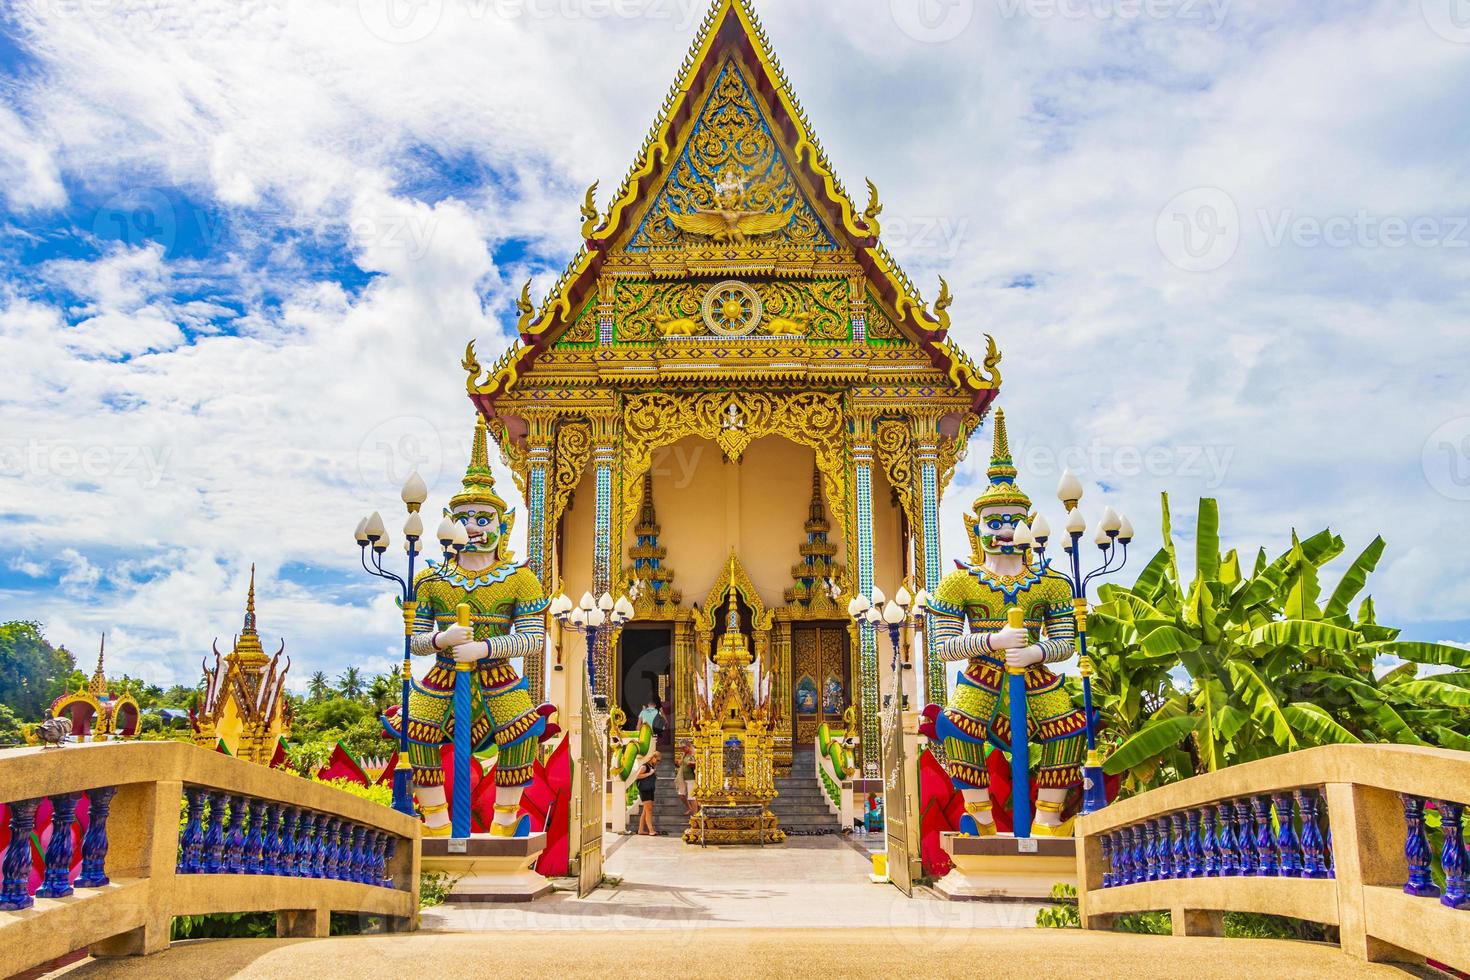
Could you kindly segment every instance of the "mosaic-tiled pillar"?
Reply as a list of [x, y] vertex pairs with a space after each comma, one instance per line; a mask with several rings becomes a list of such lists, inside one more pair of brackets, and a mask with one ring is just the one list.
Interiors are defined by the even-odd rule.
[[[549, 587], [549, 556], [545, 554], [547, 536], [545, 532], [547, 475], [551, 460], [550, 446], [539, 445], [533, 447], [528, 454], [528, 474], [526, 486], [527, 504], [527, 536], [526, 540], [527, 564], [545, 586]], [[545, 651], [538, 655], [526, 657], [524, 673], [533, 703], [540, 703], [545, 697]]]
[[[611, 590], [612, 572], [611, 560], [612, 540], [613, 482], [615, 450], [611, 444], [600, 443], [593, 449], [593, 461], [595, 476], [595, 540], [594, 544], [593, 595], [598, 596]], [[600, 646], [595, 655], [597, 670], [595, 694], [607, 694], [610, 690], [610, 658], [606, 643], [607, 631], [600, 634]]]
[[[876, 630], [860, 629], [859, 667], [861, 686], [861, 745], [865, 777], [880, 777], [880, 751], [879, 710], [881, 702], [881, 691], [878, 672]], [[854, 445], [857, 548], [857, 589], [863, 596], [871, 596], [874, 583], [874, 547], [872, 493], [872, 444], [865, 441]]]
[[[941, 577], [938, 472], [938, 450], [936, 445], [920, 443], [915, 449], [919, 471], [923, 550], [923, 567], [921, 571], [921, 586], [932, 594], [938, 589]], [[937, 653], [937, 646], [933, 633], [926, 625], [925, 631], [926, 655], [926, 700], [930, 703], [945, 704], [947, 695], [947, 682], [945, 664]]]

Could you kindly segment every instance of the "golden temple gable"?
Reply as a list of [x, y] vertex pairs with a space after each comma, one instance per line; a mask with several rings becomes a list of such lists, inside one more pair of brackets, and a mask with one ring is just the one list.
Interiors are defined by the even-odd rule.
[[[672, 694], [675, 738], [694, 730], [694, 674], [716, 658], [708, 609], [686, 618], [684, 596], [706, 596], [732, 552], [770, 624], [750, 637], [759, 675], [770, 678], [777, 761], [785, 765], [821, 722], [839, 723], [848, 704], [857, 706], [866, 740], [875, 747], [880, 685], [875, 639], [852, 628], [843, 607], [857, 591], [938, 585], [938, 503], [968, 440], [999, 390], [999, 352], [992, 341], [978, 364], [948, 338], [952, 295], [942, 279], [932, 304], [925, 301], [880, 241], [882, 204], [871, 181], [861, 208], [842, 186], [746, 0], [719, 0], [712, 6], [627, 176], [600, 209], [595, 184], [582, 207], [582, 246], [539, 307], [523, 289], [515, 344], [487, 370], [470, 346], [463, 361], [470, 396], [487, 421], [527, 501], [527, 560], [549, 592], [635, 591], [647, 611], [599, 654], [598, 687], [633, 716], [648, 689]], [[792, 648], [817, 650], [824, 697], [796, 702]], [[533, 696], [546, 690], [543, 667], [527, 663]], [[942, 671], [932, 671], [925, 683], [942, 699]], [[657, 522], [643, 503], [650, 492], [659, 498]], [[679, 569], [679, 591], [666, 583], [672, 567]]]

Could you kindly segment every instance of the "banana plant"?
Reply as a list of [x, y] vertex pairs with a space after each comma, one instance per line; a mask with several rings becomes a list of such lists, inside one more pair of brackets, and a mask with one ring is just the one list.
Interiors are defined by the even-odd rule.
[[[1324, 601], [1322, 568], [1345, 552], [1343, 540], [1327, 529], [1302, 540], [1293, 532], [1290, 548], [1273, 559], [1259, 549], [1247, 575], [1235, 550], [1220, 554], [1218, 502], [1202, 498], [1195, 534], [1194, 578], [1183, 579], [1172, 536], [1168, 497], [1162, 496], [1162, 547], [1131, 586], [1103, 585], [1088, 627], [1094, 666], [1093, 683], [1105, 741], [1115, 746], [1104, 765], [1106, 773], [1123, 775], [1123, 792], [1133, 792], [1225, 766], [1316, 745], [1346, 742], [1404, 742], [1470, 750], [1470, 651], [1452, 645], [1400, 642], [1397, 630], [1376, 623], [1371, 595], [1350, 611], [1386, 548], [1378, 537], [1350, 563]], [[1420, 665], [1456, 668], [1453, 672], [1421, 675]], [[1402, 662], [1378, 676], [1375, 664]]]

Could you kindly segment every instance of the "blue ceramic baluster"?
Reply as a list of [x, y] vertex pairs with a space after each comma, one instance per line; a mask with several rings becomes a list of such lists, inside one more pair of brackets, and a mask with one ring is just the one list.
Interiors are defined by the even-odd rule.
[[229, 797], [229, 813], [224, 846], [224, 870], [228, 873], [244, 873], [245, 851], [245, 827], [246, 811], [245, 798], [241, 795], [236, 794]]
[[88, 824], [82, 843], [82, 863], [80, 873], [75, 883], [77, 887], [97, 888], [109, 884], [109, 879], [105, 872], [105, 860], [109, 846], [107, 825], [112, 799], [116, 791], [115, 787], [104, 787], [88, 791]]
[[350, 870], [350, 841], [351, 831], [347, 821], [339, 819], [336, 823], [333, 836], [335, 844], [334, 854], [335, 868], [331, 876], [338, 880], [348, 880]]
[[1430, 868], [1431, 852], [1424, 825], [1425, 799], [1401, 793], [1401, 799], [1406, 827], [1406, 840], [1404, 852], [1408, 871], [1407, 881], [1404, 887], [1404, 893], [1418, 897], [1438, 897], [1441, 891], [1433, 882]]
[[1254, 828], [1252, 824], [1250, 805], [1248, 799], [1237, 799], [1231, 803], [1235, 819], [1235, 840], [1239, 856], [1238, 874], [1254, 876], [1259, 874], [1259, 865], [1255, 845]]
[[1234, 820], [1232, 808], [1228, 801], [1222, 801], [1216, 805], [1217, 814], [1216, 827], [1216, 843], [1219, 856], [1220, 874], [1224, 876], [1237, 876], [1240, 872], [1239, 857], [1234, 830]]
[[203, 820], [206, 792], [203, 788], [190, 786], [185, 789], [187, 808], [185, 825], [180, 841], [180, 853], [178, 871], [187, 874], [203, 872], [203, 841], [204, 837]]
[[265, 819], [262, 831], [262, 857], [261, 862], [262, 874], [271, 875], [280, 875], [286, 873], [283, 863], [282, 846], [280, 835], [282, 812], [282, 806], [276, 802], [264, 803]]
[[209, 813], [204, 838], [204, 873], [221, 873], [224, 869], [224, 857], [225, 835], [224, 828], [225, 806], [225, 796], [223, 792], [210, 790], [207, 794], [209, 802]]
[[1158, 826], [1158, 843], [1157, 848], [1159, 872], [1158, 877], [1162, 880], [1168, 880], [1174, 878], [1173, 857], [1173, 843], [1170, 833], [1170, 819], [1166, 816], [1160, 818], [1156, 821]]
[[58, 898], [73, 894], [73, 889], [70, 880], [70, 865], [74, 851], [72, 831], [76, 821], [76, 806], [81, 793], [68, 793], [50, 797], [52, 804], [51, 837], [44, 855], [45, 865], [43, 881], [36, 893], [37, 898]]
[[298, 856], [299, 872], [300, 877], [321, 877], [320, 863], [321, 857], [321, 836], [325, 821], [324, 817], [316, 812], [304, 811], [301, 818], [300, 848]]
[[1157, 857], [1157, 833], [1154, 821], [1146, 821], [1142, 826], [1145, 841], [1143, 854], [1144, 860], [1144, 880], [1152, 881], [1159, 879], [1159, 869]]
[[381, 884], [385, 887], [391, 888], [396, 885], [392, 874], [392, 863], [395, 859], [398, 842], [398, 837], [389, 834], [385, 840], [384, 857], [382, 865], [383, 873]]
[[1216, 822], [1216, 812], [1213, 807], [1206, 805], [1201, 811], [1201, 823], [1202, 827], [1201, 840], [1204, 857], [1204, 875], [1208, 877], [1218, 876], [1221, 872], [1221, 863], [1219, 853], [1217, 849]]
[[263, 864], [265, 847], [264, 828], [267, 806], [263, 800], [251, 799], [249, 830], [244, 842], [244, 871], [248, 874], [257, 875], [265, 873]]
[[1187, 878], [1187, 848], [1185, 815], [1182, 811], [1176, 811], [1169, 816], [1171, 826], [1172, 842], [1169, 858], [1172, 878], [1177, 879]]
[[1187, 863], [1186, 876], [1190, 878], [1197, 878], [1205, 875], [1203, 859], [1201, 817], [1200, 811], [1192, 809], [1186, 812], [1187, 835], [1186, 844]]
[[308, 811], [293, 806], [283, 807], [282, 826], [282, 848], [283, 860], [281, 874], [298, 877], [310, 877], [310, 867], [311, 843], [308, 836]]
[[1147, 841], [1144, 824], [1137, 824], [1132, 829], [1134, 851], [1133, 856], [1135, 872], [1134, 882], [1144, 882], [1148, 880], [1148, 873], [1149, 867]]
[[273, 804], [270, 808], [274, 811], [276, 852], [274, 874], [283, 874], [288, 877], [297, 877], [301, 856], [296, 846], [300, 837], [297, 832], [297, 808], [281, 804]]
[[357, 824], [353, 829], [351, 850], [352, 858], [350, 879], [355, 882], [362, 883], [366, 881], [368, 860], [365, 849], [367, 833], [367, 828]]
[[1105, 833], [1100, 836], [1100, 844], [1103, 861], [1103, 871], [1100, 885], [1104, 888], [1113, 887], [1114, 870], [1112, 840], [1114, 836], [1110, 833]]
[[1254, 819], [1254, 847], [1258, 874], [1265, 876], [1276, 876], [1279, 872], [1275, 845], [1271, 829], [1271, 801], [1267, 795], [1258, 795], [1251, 798], [1250, 804]]
[[32, 869], [31, 836], [35, 823], [35, 814], [41, 800], [34, 799], [20, 801], [10, 804], [10, 841], [0, 868], [0, 910], [7, 911], [21, 910], [33, 906], [33, 900], [29, 893], [29, 880]]
[[1279, 875], [1285, 877], [1301, 877], [1302, 861], [1295, 829], [1292, 796], [1289, 792], [1274, 793], [1275, 809], [1278, 827], [1276, 842]]
[[329, 877], [328, 864], [331, 856], [332, 846], [330, 830], [331, 819], [326, 814], [319, 814], [317, 819], [313, 850], [313, 877], [322, 878]]
[[1311, 878], [1323, 878], [1327, 877], [1324, 856], [1325, 849], [1318, 818], [1319, 798], [1315, 790], [1307, 789], [1295, 790], [1295, 795], [1302, 823], [1301, 846], [1303, 854], [1302, 877]]
[[1443, 905], [1459, 910], [1470, 909], [1470, 865], [1470, 858], [1467, 854], [1464, 838], [1463, 825], [1464, 805], [1456, 802], [1438, 801], [1443, 839], [1441, 861], [1445, 876], [1445, 886], [1440, 900]]

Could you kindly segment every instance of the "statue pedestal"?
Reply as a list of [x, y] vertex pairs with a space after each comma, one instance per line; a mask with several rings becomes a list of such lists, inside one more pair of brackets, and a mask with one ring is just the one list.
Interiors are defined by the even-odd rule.
[[1005, 899], [1048, 899], [1055, 883], [1077, 884], [1076, 840], [1071, 838], [1043, 838], [1017, 839], [1009, 836], [969, 837], [954, 833], [941, 834], [942, 848], [953, 860], [953, 869], [933, 887], [948, 900]]
[[548, 894], [552, 889], [551, 882], [530, 869], [546, 847], [546, 835], [543, 831], [524, 838], [505, 838], [477, 835], [467, 839], [429, 838], [422, 839], [422, 870], [426, 872], [443, 872], [460, 877], [449, 895], [449, 901], [463, 903], [528, 902]]

